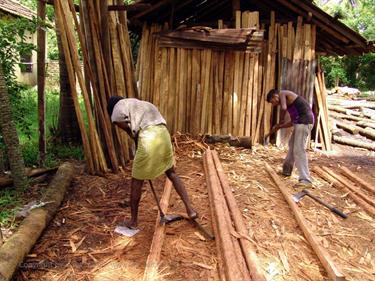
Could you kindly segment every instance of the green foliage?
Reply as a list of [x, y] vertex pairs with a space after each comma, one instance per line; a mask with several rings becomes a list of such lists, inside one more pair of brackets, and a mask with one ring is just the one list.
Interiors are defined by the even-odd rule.
[[10, 223], [16, 212], [17, 208], [20, 204], [19, 197], [16, 190], [14, 189], [1, 189], [0, 192], [0, 225], [5, 225]]
[[6, 83], [9, 91], [12, 91], [14, 87], [16, 91], [17, 89], [15, 71], [15, 66], [19, 63], [20, 59], [20, 54], [30, 54], [36, 47], [32, 44], [27, 42], [27, 32], [35, 33], [37, 22], [36, 24], [36, 20], [31, 21], [23, 18], [19, 18], [15, 19], [11, 18], [2, 18], [0, 21], [0, 63], [2, 64], [5, 76]]
[[[334, 86], [334, 83], [337, 77], [342, 85], [343, 84], [363, 90], [375, 89], [375, 54], [366, 54], [362, 56], [348, 57], [326, 57], [321, 59], [322, 65], [325, 70], [327, 78], [327, 86], [330, 87]], [[351, 28], [359, 33], [368, 40], [375, 39], [375, 0], [351, 0], [341, 1], [315, 0], [316, 4], [332, 16], [335, 17]]]

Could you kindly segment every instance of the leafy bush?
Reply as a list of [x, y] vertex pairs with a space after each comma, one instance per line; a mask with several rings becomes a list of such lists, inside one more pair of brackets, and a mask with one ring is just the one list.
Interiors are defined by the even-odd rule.
[[[336, 79], [339, 79], [340, 83], [363, 90], [373, 90], [375, 87], [375, 54], [366, 54], [362, 56], [342, 57], [324, 57], [321, 59], [322, 65], [325, 71], [327, 80], [327, 86], [330, 87], [334, 86]], [[340, 1], [315, 0], [314, 2], [326, 12], [335, 17], [354, 30], [359, 33], [365, 38], [369, 40], [375, 39], [375, 0]]]

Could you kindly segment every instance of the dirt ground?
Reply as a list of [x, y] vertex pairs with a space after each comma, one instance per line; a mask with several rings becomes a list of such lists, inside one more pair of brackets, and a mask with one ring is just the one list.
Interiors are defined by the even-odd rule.
[[[157, 211], [149, 186], [145, 183], [143, 196], [140, 206], [139, 223], [140, 233], [130, 239], [113, 232], [115, 227], [127, 217], [130, 211], [119, 206], [128, 197], [130, 185], [129, 168], [123, 173], [101, 177], [80, 174], [75, 178], [57, 215], [17, 273], [14, 280], [142, 280], [142, 275], [152, 239]], [[269, 163], [275, 170], [279, 169], [286, 151], [270, 146], [266, 147], [256, 146], [252, 150], [229, 147], [221, 144], [210, 147], [217, 149], [229, 179], [238, 204], [241, 209], [268, 280], [328, 280], [324, 269], [304, 237], [279, 189], [274, 185], [264, 168], [264, 162]], [[375, 220], [354, 203], [348, 196], [313, 174], [314, 184], [312, 192], [350, 215], [345, 221], [307, 197], [299, 205], [310, 226], [343, 272], [348, 280], [375, 280]], [[171, 281], [218, 280], [215, 242], [205, 240], [195, 228], [185, 220], [167, 226], [161, 258], [160, 280]], [[212, 230], [208, 197], [202, 161], [203, 145], [182, 135], [175, 143], [177, 169], [199, 214], [199, 219], [207, 229]], [[309, 152], [310, 166], [330, 166], [337, 169], [339, 165], [345, 165], [370, 182], [375, 184], [375, 153], [335, 145], [335, 153]], [[185, 213], [182, 203], [173, 190], [170, 202], [170, 213]], [[294, 175], [283, 180], [291, 193], [296, 192], [293, 186], [298, 178]], [[165, 177], [153, 181], [161, 197]]]

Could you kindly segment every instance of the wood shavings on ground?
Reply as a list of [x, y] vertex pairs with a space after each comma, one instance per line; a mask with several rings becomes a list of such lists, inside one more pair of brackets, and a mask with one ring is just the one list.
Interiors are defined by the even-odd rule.
[[[269, 265], [266, 267], [267, 279], [272, 280], [328, 280], [325, 271], [310, 247], [306, 242], [281, 194], [270, 180], [264, 169], [264, 162], [271, 164], [275, 171], [280, 170], [286, 151], [280, 150], [273, 147], [255, 147], [252, 152], [243, 153], [243, 151], [221, 145], [216, 146], [227, 174], [229, 178], [241, 209], [247, 209], [246, 216], [249, 227], [253, 230], [257, 248], [262, 262]], [[367, 262], [372, 257], [375, 249], [375, 229], [372, 223], [373, 219], [346, 196], [342, 197], [343, 192], [333, 187], [313, 173], [314, 187], [311, 192], [328, 202], [352, 214], [345, 221], [336, 217], [328, 210], [309, 198], [304, 198], [299, 204], [302, 211], [311, 228], [318, 233], [330, 233], [321, 238], [321, 244], [329, 251], [337, 265], [343, 268], [348, 280], [373, 280], [374, 276], [370, 274], [375, 270], [373, 264], [364, 262], [367, 255]], [[315, 153], [309, 152], [310, 165], [322, 165], [338, 167], [338, 165], [344, 165], [353, 169], [361, 164], [360, 174], [371, 180], [373, 167], [375, 166], [375, 158], [364, 155], [360, 164], [358, 156], [340, 154], [317, 157]], [[300, 191], [293, 188], [298, 179], [296, 173], [291, 177], [283, 179], [291, 194]], [[243, 184], [246, 180], [252, 185], [245, 188]], [[353, 270], [345, 270], [349, 267]], [[260, 189], [258, 183], [263, 187]]]
[[[128, 199], [130, 184], [130, 168], [126, 167], [123, 173], [101, 177], [82, 175], [75, 179], [57, 215], [34, 248], [17, 274], [16, 280], [34, 281], [81, 280], [141, 280], [152, 238], [157, 214], [157, 209], [149, 187], [145, 184], [140, 209], [139, 227], [141, 231], [131, 239], [114, 233], [114, 228], [129, 216], [129, 210], [118, 205]], [[254, 146], [253, 150], [230, 147], [223, 144], [212, 145], [218, 152], [237, 202], [249, 229], [247, 236], [255, 248], [268, 280], [309, 280], [313, 281], [328, 280], [325, 271], [300, 230], [285, 200], [264, 169], [264, 162], [269, 163], [277, 172], [287, 151], [271, 146]], [[374, 279], [375, 267], [374, 257], [375, 245], [375, 220], [353, 202], [350, 198], [314, 174], [314, 187], [311, 192], [348, 213], [350, 217], [344, 221], [310, 199], [305, 197], [299, 205], [305, 217], [331, 255], [347, 276], [347, 280], [358, 281], [369, 281]], [[207, 240], [187, 221], [179, 221], [167, 226], [157, 278], [161, 281], [214, 281], [219, 280], [215, 242]], [[203, 150], [207, 145], [185, 135], [177, 135], [175, 139], [177, 170], [199, 214], [200, 223], [212, 232], [209, 204], [202, 161]], [[344, 164], [363, 177], [373, 180], [374, 157], [363, 155], [328, 154], [309, 152], [310, 165], [323, 165], [337, 167]], [[170, 213], [186, 213], [181, 201], [174, 190], [170, 200]], [[292, 188], [298, 178], [295, 173], [292, 177], [283, 179], [291, 194], [298, 191]], [[157, 193], [161, 195], [165, 177], [154, 180]]]

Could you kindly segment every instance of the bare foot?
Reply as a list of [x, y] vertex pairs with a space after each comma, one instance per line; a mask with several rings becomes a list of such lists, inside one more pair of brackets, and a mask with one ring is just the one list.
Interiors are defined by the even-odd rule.
[[137, 228], [137, 221], [135, 221], [131, 219], [129, 220], [125, 220], [123, 224], [121, 224], [129, 228], [133, 229]]

